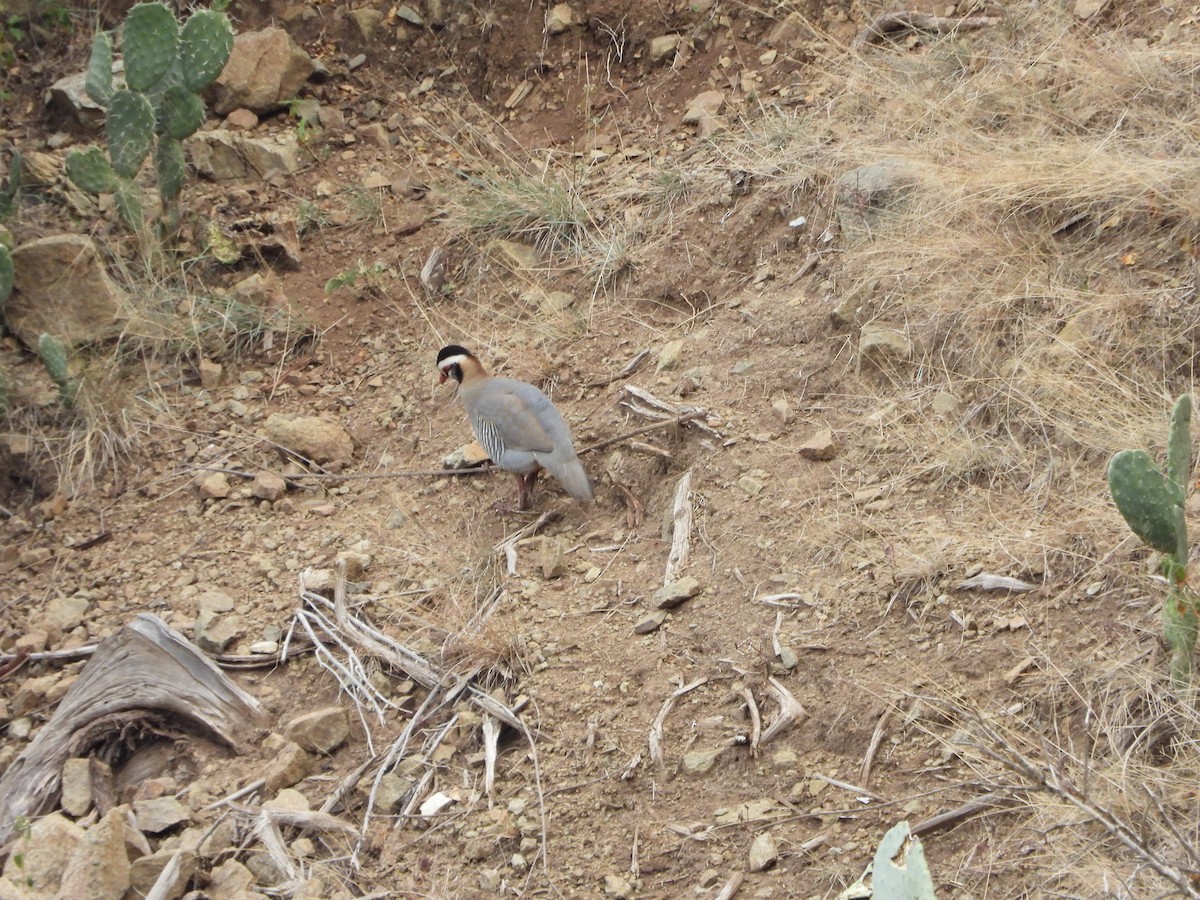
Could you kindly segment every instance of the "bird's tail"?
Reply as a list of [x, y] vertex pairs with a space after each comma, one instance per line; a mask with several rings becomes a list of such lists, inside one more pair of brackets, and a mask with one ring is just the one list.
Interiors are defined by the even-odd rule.
[[585, 502], [593, 500], [593, 489], [589, 477], [577, 457], [573, 457], [568, 460], [549, 460], [546, 466], [562, 485], [570, 496], [576, 500]]

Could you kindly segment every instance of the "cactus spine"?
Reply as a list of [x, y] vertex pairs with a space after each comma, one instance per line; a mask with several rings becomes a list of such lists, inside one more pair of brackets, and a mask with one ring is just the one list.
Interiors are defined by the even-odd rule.
[[178, 198], [187, 172], [181, 141], [196, 132], [204, 123], [205, 109], [200, 93], [217, 78], [227, 62], [233, 46], [233, 30], [225, 14], [206, 9], [192, 13], [181, 28], [173, 12], [161, 2], [138, 3], [129, 12], [122, 27], [122, 52], [125, 68], [126, 88], [114, 89], [112, 77], [113, 47], [111, 36], [101, 32], [94, 37], [85, 85], [89, 96], [106, 110], [107, 157], [98, 147], [70, 153], [67, 159], [67, 174], [80, 188], [93, 193], [113, 193], [120, 218], [131, 228], [140, 231], [144, 225], [140, 192], [135, 180], [148, 156], [153, 159], [160, 196], [168, 202]]
[[73, 406], [78, 389], [78, 381], [70, 376], [67, 352], [64, 344], [58, 337], [42, 332], [38, 342], [38, 354], [51, 377], [57, 386], [63, 404], [68, 407]]
[[1123, 450], [1113, 456], [1108, 466], [1108, 485], [1115, 504], [1132, 531], [1146, 544], [1164, 554], [1164, 567], [1169, 583], [1168, 593], [1163, 610], [1164, 637], [1171, 650], [1171, 676], [1177, 687], [1184, 688], [1190, 684], [1194, 663], [1195, 646], [1200, 626], [1197, 597], [1186, 582], [1189, 550], [1185, 512], [1186, 492], [1190, 477], [1191, 447], [1190, 443], [1191, 397], [1185, 394], [1175, 404], [1168, 433], [1167, 470], [1165, 475], [1142, 450]]

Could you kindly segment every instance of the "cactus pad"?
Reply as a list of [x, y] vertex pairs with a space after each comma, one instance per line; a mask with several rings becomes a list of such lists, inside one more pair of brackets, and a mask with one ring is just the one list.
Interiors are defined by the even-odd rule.
[[1143, 450], [1123, 450], [1113, 456], [1108, 467], [1108, 483], [1114, 502], [1132, 531], [1148, 545], [1164, 553], [1176, 554], [1180, 544], [1173, 509], [1176, 505], [1176, 494], [1165, 477]]
[[60, 339], [47, 333], [42, 333], [39, 338], [37, 352], [50, 376], [58, 387], [61, 400], [69, 407], [74, 401], [78, 383], [70, 377], [66, 348]]
[[211, 84], [220, 74], [228, 60], [233, 46], [233, 30], [228, 18], [222, 13], [211, 10], [199, 10], [190, 16], [182, 29], [180, 53], [183, 64], [184, 86], [193, 91], [199, 91]]
[[113, 88], [112, 70], [113, 66], [113, 49], [111, 36], [108, 32], [100, 31], [94, 36], [85, 80], [85, 90], [90, 99], [102, 107], [107, 107], [111, 99]]
[[66, 156], [66, 171], [70, 180], [80, 188], [94, 194], [115, 192], [117, 184], [117, 177], [105, 154], [99, 147], [92, 146], [83, 151], [73, 150]]
[[1189, 481], [1191, 456], [1190, 433], [1192, 402], [1190, 395], [1184, 393], [1176, 401], [1171, 420], [1168, 439], [1167, 473], [1171, 488], [1176, 492], [1176, 503], [1181, 506], [1186, 502], [1186, 490]]
[[119, 180], [114, 196], [114, 201], [118, 214], [123, 222], [134, 231], [141, 231], [144, 226], [144, 217], [139, 186], [134, 181]]
[[125, 178], [135, 177], [150, 151], [154, 137], [155, 114], [149, 100], [144, 96], [129, 90], [120, 90], [113, 94], [106, 120], [106, 134], [113, 168], [117, 174]]
[[175, 60], [179, 51], [179, 29], [177, 21], [171, 10], [161, 3], [142, 3], [133, 7], [125, 19], [122, 32], [122, 50], [127, 84], [134, 91], [146, 91], [152, 88], [163, 76]]
[[194, 134], [204, 122], [205, 114], [204, 104], [198, 95], [180, 86], [171, 86], [163, 95], [160, 107], [160, 113], [163, 133], [176, 140], [181, 140]]
[[186, 165], [182, 144], [177, 140], [166, 138], [160, 138], [155, 153], [155, 165], [158, 177], [160, 194], [164, 200], [172, 200], [179, 196], [186, 174]]
[[2, 314], [5, 304], [12, 291], [14, 276], [14, 269], [11, 254], [7, 247], [0, 245], [0, 314]]

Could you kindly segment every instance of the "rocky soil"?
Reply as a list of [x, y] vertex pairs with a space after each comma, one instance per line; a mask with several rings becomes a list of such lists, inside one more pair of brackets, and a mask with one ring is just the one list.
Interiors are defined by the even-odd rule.
[[[128, 897], [293, 898], [412, 896], [838, 897], [858, 880], [885, 831], [904, 820], [919, 832], [939, 896], [1148, 895], [1170, 884], [1066, 798], [1004, 765], [1017, 753], [1071, 777], [1114, 815], [1140, 816], [1148, 802], [1082, 786], [1100, 710], [1137, 734], [1122, 746], [1172, 754], [1146, 724], [1162, 695], [1157, 593], [1144, 557], [1104, 499], [1103, 458], [1069, 430], [1033, 436], [1005, 420], [995, 393], [930, 363], [935, 337], [887, 305], [891, 281], [853, 276], [915, 171], [886, 152], [807, 181], [780, 179], [768, 112], [828, 116], [834, 143], [852, 98], [829, 104], [835, 68], [876, 53], [942, 65], [950, 16], [976, 61], [1017, 51], [1025, 32], [1000, 5], [915, 4], [929, 19], [885, 42], [864, 29], [890, 5], [588, 2], [370, 5], [272, 2], [233, 5], [242, 70], [228, 69], [188, 157], [200, 178], [185, 189], [189, 287], [256, 310], [264, 325], [243, 343], [217, 329], [180, 363], [138, 359], [154, 385], [134, 396], [135, 438], [93, 482], [55, 483], [54, 451], [11, 423], [3, 437], [1, 767], [10, 771], [86, 670], [90, 649], [148, 613], [191, 641], [258, 705], [222, 738], [176, 711], [105, 721], [74, 745], [43, 810], [14, 822], [0, 897]], [[2, 136], [25, 153], [40, 184], [12, 228], [29, 271], [67, 268], [94, 251], [94, 290], [50, 303], [29, 280], [14, 297], [2, 355], [26, 396], [51, 408], [56, 392], [27, 349], [51, 310], [80, 346], [109, 326], [149, 328], [137, 312], [133, 250], [102, 200], [79, 196], [60, 173], [64, 150], [95, 140], [96, 120], [58, 80], [83, 68], [88, 34], [24, 57], [8, 78], [23, 111]], [[509, 476], [444, 471], [471, 432], [451, 387], [437, 384], [436, 351], [451, 341], [471, 347], [493, 371], [539, 383], [569, 419], [598, 495], [580, 506], [544, 479], [529, 517], [492, 511], [515, 490]], [[504, 236], [469, 228], [470, 195], [562, 177], [588, 251], [574, 255], [528, 221]], [[1194, 20], [1159, 5], [1080, 2], [1052, 19], [1067, 33], [1194, 54]], [[1055, 490], [929, 459], [983, 421], [1001, 438], [1060, 449]], [[1192, 265], [1160, 247], [1152, 278], [1185, 278]], [[1196, 797], [1183, 778], [1160, 802], [1184, 810]], [[1149, 434], [1160, 432], [1168, 402], [1153, 396]], [[1106, 271], [1129, 269], [1114, 238]], [[761, 159], [736, 150], [760, 134]], [[1179, 386], [1164, 364], [1160, 394]], [[907, 121], [895, 147], [921, 129]]]

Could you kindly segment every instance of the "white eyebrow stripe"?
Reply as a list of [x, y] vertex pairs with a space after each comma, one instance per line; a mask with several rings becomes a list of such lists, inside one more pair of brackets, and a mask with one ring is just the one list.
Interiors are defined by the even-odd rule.
[[438, 365], [439, 370], [445, 370], [454, 365], [460, 365], [466, 361], [467, 357], [464, 355], [460, 354], [448, 357], [442, 360]]

